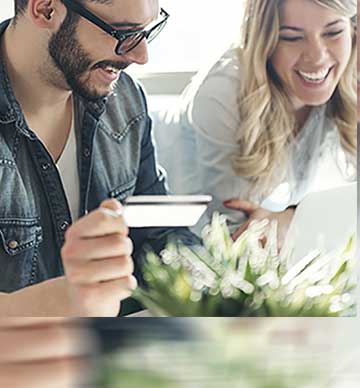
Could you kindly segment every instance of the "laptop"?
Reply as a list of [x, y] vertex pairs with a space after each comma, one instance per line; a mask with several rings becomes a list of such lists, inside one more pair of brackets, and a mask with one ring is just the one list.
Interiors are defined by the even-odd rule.
[[357, 183], [352, 183], [325, 191], [315, 192], [308, 194], [298, 206], [295, 212], [294, 217], [290, 225], [283, 248], [284, 253], [294, 249], [290, 262], [294, 264], [303, 258], [312, 251], [318, 248], [327, 252], [344, 249], [352, 233], [356, 238], [357, 210]]

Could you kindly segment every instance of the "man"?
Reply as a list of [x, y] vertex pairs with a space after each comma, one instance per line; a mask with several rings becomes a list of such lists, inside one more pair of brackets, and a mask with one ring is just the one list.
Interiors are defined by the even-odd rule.
[[[172, 229], [140, 229], [129, 231], [121, 213], [120, 201], [130, 195], [145, 194], [166, 194], [164, 177], [156, 167], [151, 136], [151, 125], [143, 92], [123, 70], [132, 63], [145, 64], [148, 59], [147, 44], [163, 27], [168, 16], [164, 10], [159, 13], [158, 0], [15, 0], [16, 10], [15, 18], [0, 25], [1, 58], [0, 67], [0, 253], [0, 315], [57, 316], [116, 316], [119, 311], [119, 301], [127, 298], [135, 287], [134, 266], [131, 256], [134, 246], [135, 274], [140, 275], [138, 258], [145, 242], [158, 251], [163, 247]], [[190, 242], [192, 237], [187, 230], [179, 229], [176, 236]]]

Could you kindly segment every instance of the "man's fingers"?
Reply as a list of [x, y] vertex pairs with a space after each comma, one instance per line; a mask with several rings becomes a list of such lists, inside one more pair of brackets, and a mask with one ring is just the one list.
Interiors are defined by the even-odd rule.
[[83, 360], [75, 358], [59, 359], [45, 360], [36, 362], [13, 364], [0, 364], [0, 387], [23, 388], [73, 388], [84, 382], [88, 379], [89, 373], [89, 364]]
[[258, 209], [258, 205], [255, 204], [251, 202], [238, 198], [235, 198], [224, 201], [224, 206], [235, 210], [239, 210], [244, 212], [248, 215], [249, 215], [253, 212]]
[[137, 279], [132, 275], [119, 279], [100, 283], [96, 286], [100, 290], [100, 294], [107, 296], [112, 295], [118, 295], [118, 299], [121, 300], [125, 299], [130, 296], [137, 286]]
[[127, 255], [130, 256], [133, 250], [133, 245], [131, 240], [123, 235], [117, 233], [115, 234], [89, 239], [74, 239], [66, 241], [61, 251], [62, 257], [65, 264], [70, 261], [79, 260], [84, 261], [96, 259], [103, 259], [109, 257], [115, 257]]
[[120, 256], [122, 257], [108, 258], [101, 260], [95, 260], [88, 262], [84, 262], [78, 261], [75, 265], [75, 262], [66, 272], [67, 279], [76, 284], [83, 285], [113, 280], [129, 276], [134, 272], [134, 264], [132, 258], [129, 256]]
[[105, 200], [98, 209], [77, 221], [65, 234], [65, 243], [61, 250], [61, 254], [72, 300], [78, 305], [78, 311], [81, 316], [93, 317], [98, 316], [104, 317], [117, 316], [120, 309], [120, 302], [130, 296], [137, 285], [136, 279], [132, 274], [134, 270], [134, 264], [131, 257], [134, 245], [128, 235], [128, 228], [122, 216], [122, 206], [117, 200]]
[[20, 317], [22, 318], [17, 317], [13, 318], [3, 317], [0, 320], [0, 330], [8, 328], [10, 329], [25, 328], [33, 328], [31, 327], [38, 328], [45, 327], [53, 325], [64, 324], [64, 325], [73, 323], [73, 319], [66, 318], [62, 317]]
[[[105, 300], [112, 300], [119, 304], [120, 308], [120, 301], [129, 297], [137, 286], [137, 282], [136, 277], [132, 275], [123, 278], [114, 280], [110, 280], [106, 282], [96, 283], [89, 285], [80, 286], [78, 290], [81, 296], [84, 301], [91, 301], [91, 303], [100, 304]], [[84, 306], [87, 307], [92, 307], [90, 306]]]
[[106, 199], [100, 204], [100, 208], [104, 208], [112, 210], [119, 213], [120, 212], [122, 211], [122, 206], [120, 202], [115, 199]]
[[128, 228], [121, 214], [122, 210], [121, 204], [115, 200], [105, 200], [100, 207], [87, 215], [81, 218], [68, 229], [65, 235], [66, 239], [73, 238], [89, 238], [107, 235], [117, 233], [127, 235], [128, 233]]
[[17, 327], [15, 330], [9, 328], [0, 330], [0, 341], [2, 350], [0, 353], [0, 365], [5, 363], [32, 362], [38, 360], [44, 360], [49, 358], [54, 359], [59, 359], [85, 355], [91, 352], [93, 343], [91, 339], [90, 335], [85, 335], [84, 329], [78, 328], [72, 328], [59, 326], [21, 328]]

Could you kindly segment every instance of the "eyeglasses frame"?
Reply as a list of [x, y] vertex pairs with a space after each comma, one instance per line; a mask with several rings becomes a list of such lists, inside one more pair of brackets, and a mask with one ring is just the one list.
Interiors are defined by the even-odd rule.
[[[90, 11], [75, 1], [73, 0], [61, 0], [67, 8], [84, 18], [95, 25], [102, 30], [117, 40], [119, 40], [115, 48], [115, 53], [118, 55], [123, 55], [129, 52], [139, 45], [144, 38], [147, 39], [151, 32], [163, 24], [164, 27], [170, 15], [162, 8], [160, 10], [160, 15], [164, 17], [160, 22], [155, 25], [148, 30], [141, 29], [128, 31], [119, 30], [114, 28]], [[140, 33], [144, 34], [135, 45], [126, 50], [121, 50], [121, 46], [127, 38]]]

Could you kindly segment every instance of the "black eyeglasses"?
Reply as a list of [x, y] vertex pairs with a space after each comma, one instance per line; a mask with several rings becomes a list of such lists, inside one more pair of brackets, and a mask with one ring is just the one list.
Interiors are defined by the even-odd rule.
[[119, 41], [114, 52], [118, 55], [124, 55], [139, 45], [144, 38], [149, 42], [156, 38], [161, 31], [165, 26], [170, 15], [163, 9], [161, 7], [160, 15], [163, 19], [148, 30], [140, 29], [142, 30], [137, 30], [127, 31], [114, 29], [111, 25], [107, 23], [78, 3], [73, 0], [62, 0], [65, 6], [74, 12], [83, 17]]

